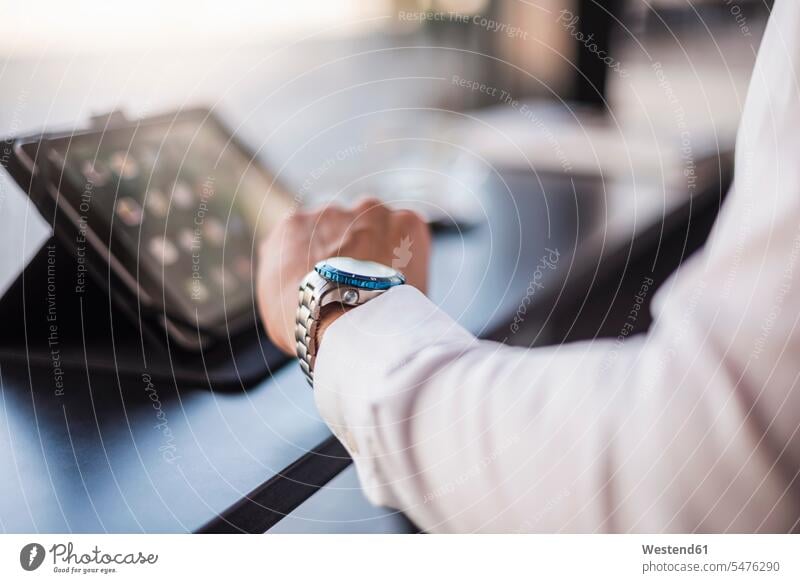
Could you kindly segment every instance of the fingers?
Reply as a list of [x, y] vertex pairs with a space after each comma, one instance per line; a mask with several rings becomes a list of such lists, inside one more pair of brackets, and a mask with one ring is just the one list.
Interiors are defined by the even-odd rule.
[[385, 206], [381, 200], [373, 196], [364, 196], [355, 201], [351, 208], [357, 214], [365, 212], [371, 209], [380, 208], [385, 208]]
[[310, 234], [312, 245], [311, 250], [312, 254], [331, 252], [330, 250], [340, 238], [342, 232], [352, 220], [349, 212], [342, 207], [337, 205], [329, 205], [312, 214], [309, 223]]
[[424, 261], [429, 257], [430, 233], [427, 222], [416, 212], [409, 210], [392, 210], [375, 197], [364, 197], [349, 207], [331, 204], [318, 209], [298, 212], [283, 221], [266, 243], [261, 243], [260, 256], [275, 252], [273, 240], [285, 246], [295, 243], [304, 251], [304, 264], [312, 265], [321, 258], [332, 256], [349, 256], [359, 259], [368, 259], [388, 264], [393, 263], [395, 251], [401, 245], [414, 245], [414, 254]]
[[393, 219], [399, 225], [415, 232], [429, 232], [428, 223], [419, 213], [411, 210], [398, 210], [393, 213]]
[[373, 197], [370, 197], [359, 200], [352, 209], [353, 221], [352, 228], [357, 231], [364, 230], [369, 230], [380, 231], [386, 227], [392, 211], [379, 200]]
[[431, 237], [429, 225], [425, 219], [419, 214], [413, 211], [407, 210], [396, 211], [392, 216], [393, 224], [393, 230], [402, 238], [408, 237], [414, 241], [419, 251], [427, 254], [431, 241]]

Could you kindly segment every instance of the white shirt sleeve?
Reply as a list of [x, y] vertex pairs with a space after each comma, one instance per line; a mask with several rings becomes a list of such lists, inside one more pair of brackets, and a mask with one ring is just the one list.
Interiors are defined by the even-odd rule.
[[339, 318], [326, 332], [316, 363], [315, 399], [323, 416], [353, 456], [364, 490], [372, 502], [402, 509], [422, 528], [430, 532], [469, 531], [549, 532], [642, 531], [784, 532], [797, 530], [800, 517], [800, 366], [798, 259], [800, 247], [800, 2], [777, 0], [763, 41], [749, 92], [737, 144], [735, 185], [707, 245], [666, 283], [654, 301], [655, 324], [646, 336], [619, 342], [607, 340], [525, 350], [477, 340], [412, 287], [399, 287]]

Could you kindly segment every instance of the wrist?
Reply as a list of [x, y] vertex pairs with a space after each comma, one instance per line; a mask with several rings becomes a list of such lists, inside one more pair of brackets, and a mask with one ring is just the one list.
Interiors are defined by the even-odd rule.
[[340, 317], [355, 307], [339, 303], [335, 303], [322, 308], [318, 321], [316, 333], [316, 339], [317, 351], [321, 344], [325, 333], [329, 327], [331, 325]]
[[296, 313], [294, 332], [299, 363], [309, 383], [313, 386], [313, 369], [320, 344], [329, 327], [348, 310], [363, 304], [380, 295], [389, 289], [405, 282], [405, 276], [395, 269], [373, 261], [355, 259], [348, 257], [332, 257], [316, 264], [313, 270], [306, 275], [299, 287], [299, 302]]

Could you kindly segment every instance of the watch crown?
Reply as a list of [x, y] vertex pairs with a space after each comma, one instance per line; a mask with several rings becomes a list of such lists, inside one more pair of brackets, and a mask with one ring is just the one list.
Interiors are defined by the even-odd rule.
[[344, 303], [351, 304], [355, 304], [358, 300], [358, 294], [354, 289], [349, 289], [344, 291], [342, 295], [342, 299]]

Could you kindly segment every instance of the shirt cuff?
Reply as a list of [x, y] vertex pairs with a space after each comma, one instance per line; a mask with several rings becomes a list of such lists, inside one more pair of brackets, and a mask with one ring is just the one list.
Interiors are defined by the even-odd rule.
[[476, 339], [441, 310], [416, 288], [403, 284], [391, 289], [363, 305], [349, 311], [329, 326], [319, 348], [314, 370], [314, 388], [316, 404], [322, 417], [353, 458], [366, 495], [374, 503], [389, 506], [398, 506], [381, 468], [381, 462], [384, 452], [379, 451], [380, 433], [403, 431], [400, 427], [384, 428], [377, 423], [383, 411], [403, 407], [413, 396], [414, 388], [398, 382], [392, 382], [393, 372], [401, 368], [413, 366], [413, 356], [430, 344], [472, 344]]

